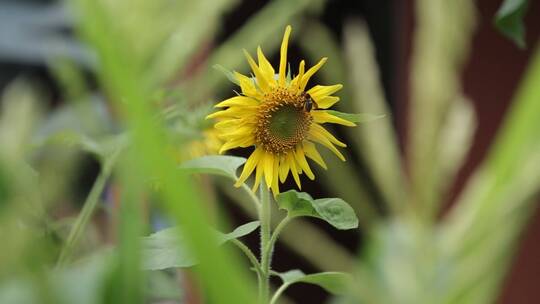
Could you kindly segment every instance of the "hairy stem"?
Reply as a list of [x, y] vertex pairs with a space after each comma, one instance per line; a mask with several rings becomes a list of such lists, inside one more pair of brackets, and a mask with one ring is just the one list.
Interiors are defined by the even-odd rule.
[[264, 248], [265, 252], [265, 255], [269, 256], [271, 260], [271, 258], [273, 251], [275, 243], [276, 242], [278, 237], [282, 230], [289, 222], [292, 218], [288, 216], [286, 216], [278, 225], [273, 232], [269, 241], [266, 248]]
[[290, 284], [284, 284], [280, 286], [274, 294], [271, 300], [270, 299], [270, 304], [274, 304], [278, 302], [277, 301], [278, 299], [285, 290], [289, 285]]
[[241, 188], [250, 198], [250, 199], [254, 205], [258, 213], [259, 212], [260, 214], [261, 204], [261, 203], [259, 199], [249, 187], [244, 183], [243, 183]]
[[240, 249], [249, 260], [258, 276], [261, 276], [261, 267], [256, 257], [253, 253], [245, 244], [240, 241], [236, 239], [233, 239], [232, 242], [235, 245]]
[[271, 201], [269, 192], [264, 183], [261, 183], [260, 190], [260, 199], [261, 205], [259, 209], [259, 218], [261, 225], [260, 232], [261, 230], [260, 244], [261, 258], [260, 256], [261, 263], [262, 277], [259, 292], [259, 299], [261, 304], [267, 304], [269, 299], [269, 289], [270, 267], [271, 255], [266, 250], [270, 241], [271, 233], [271, 207], [270, 205]]

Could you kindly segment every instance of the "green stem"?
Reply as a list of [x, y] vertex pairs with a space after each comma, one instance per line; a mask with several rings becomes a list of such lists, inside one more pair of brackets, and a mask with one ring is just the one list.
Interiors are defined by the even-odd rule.
[[270, 241], [268, 242], [267, 247], [263, 250], [265, 250], [265, 255], [269, 256], [271, 258], [273, 251], [275, 243], [276, 242], [278, 237], [282, 230], [289, 222], [292, 218], [287, 215], [277, 226], [272, 234]]
[[239, 248], [250, 261], [256, 273], [260, 276], [261, 274], [261, 267], [256, 257], [250, 249], [244, 244], [240, 241], [236, 239], [233, 239], [232, 242], [235, 245]]
[[258, 287], [259, 293], [263, 290], [264, 278], [261, 267], [256, 257], [250, 249], [244, 244], [240, 241], [236, 239], [232, 240], [232, 241], [245, 255], [250, 261], [257, 275]]
[[[265, 249], [264, 250], [264, 255], [269, 257], [268, 258], [270, 262], [272, 257], [275, 243], [276, 242], [279, 235], [283, 229], [289, 222], [292, 218], [287, 215], [277, 226], [272, 234], [272, 235]], [[271, 304], [275, 303], [281, 294], [286, 289], [288, 285], [286, 284], [281, 285], [271, 298], [270, 304]], [[269, 274], [271, 273], [270, 271]]]
[[244, 183], [243, 183], [241, 187], [244, 192], [249, 196], [252, 202], [256, 208], [257, 212], [259, 212], [260, 214], [261, 204], [261, 203], [259, 199], [249, 187]]
[[276, 303], [278, 299], [281, 295], [286, 289], [289, 285], [290, 284], [282, 284], [276, 291], [273, 296], [271, 300], [270, 299], [270, 304], [274, 304]]
[[261, 262], [262, 278], [259, 291], [259, 299], [261, 304], [268, 304], [270, 284], [269, 280], [270, 276], [270, 264], [271, 258], [266, 249], [270, 241], [271, 233], [271, 216], [270, 195], [264, 183], [261, 183], [260, 190], [260, 201], [261, 205], [259, 209], [259, 218], [261, 225], [260, 232], [261, 230], [260, 244], [261, 256], [260, 258]]
[[92, 216], [98, 204], [100, 196], [106, 186], [106, 182], [112, 171], [112, 165], [114, 162], [115, 157], [111, 157], [109, 161], [105, 161], [103, 168], [93, 185], [73, 228], [71, 229], [65, 244], [60, 253], [57, 263], [57, 267], [62, 267], [68, 262], [79, 240], [85, 231]]

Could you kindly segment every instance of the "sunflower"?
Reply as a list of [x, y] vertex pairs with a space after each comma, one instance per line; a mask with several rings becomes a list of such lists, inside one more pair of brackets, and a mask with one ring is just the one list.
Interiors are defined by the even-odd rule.
[[188, 155], [185, 157], [188, 159], [192, 159], [208, 155], [216, 154], [220, 149], [222, 145], [222, 142], [219, 137], [219, 134], [216, 129], [206, 129], [201, 132], [201, 138], [193, 140], [187, 143], [187, 149]]
[[336, 147], [346, 147], [346, 144], [337, 139], [322, 125], [326, 123], [331, 123], [355, 127], [354, 123], [334, 115], [326, 110], [339, 101], [339, 97], [331, 95], [343, 88], [341, 84], [327, 86], [316, 85], [306, 90], [309, 79], [326, 63], [327, 58], [322, 58], [316, 65], [305, 71], [305, 60], [300, 61], [297, 75], [292, 79], [286, 71], [288, 42], [292, 27], [287, 25], [281, 45], [279, 70], [277, 75], [260, 48], [257, 49], [258, 65], [245, 49], [245, 55], [254, 75], [253, 79], [234, 71], [234, 77], [241, 90], [241, 94], [223, 101], [214, 107], [223, 108], [207, 117], [220, 119], [215, 127], [224, 143], [219, 150], [220, 154], [232, 148], [255, 146], [254, 150], [247, 160], [238, 181], [235, 186], [239, 187], [255, 171], [254, 190], [258, 187], [263, 177], [267, 186], [276, 195], [279, 191], [279, 182], [284, 183], [290, 171], [299, 189], [301, 189], [300, 174], [305, 173], [312, 181], [315, 177], [307, 159], [310, 159], [326, 170], [326, 165], [318, 151], [315, 143], [323, 145], [345, 162], [344, 156]]

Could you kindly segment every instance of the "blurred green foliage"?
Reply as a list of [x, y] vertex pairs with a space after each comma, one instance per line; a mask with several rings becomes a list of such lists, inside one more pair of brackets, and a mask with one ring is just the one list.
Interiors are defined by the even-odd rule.
[[510, 39], [513, 40], [516, 45], [521, 48], [525, 48], [526, 44], [525, 39], [525, 28], [523, 20], [528, 6], [528, 0], [505, 0], [501, 5], [495, 17], [495, 24], [501, 33], [502, 33]]
[[[98, 91], [92, 92], [78, 66], [67, 58], [52, 58], [48, 65], [63, 90], [64, 105], [47, 113], [40, 106], [40, 94], [21, 79], [3, 91], [0, 128], [0, 303], [152, 303], [167, 299], [181, 304], [193, 290], [183, 288], [191, 278], [184, 272], [162, 268], [193, 265], [201, 295], [207, 303], [255, 303], [255, 275], [240, 262], [239, 253], [250, 254], [234, 240], [253, 231], [257, 226], [229, 228], [226, 214], [218, 213], [218, 221], [211, 221], [212, 188], [193, 173], [218, 176], [215, 183], [250, 216], [255, 217], [254, 194], [247, 186], [234, 191], [231, 181], [245, 160], [239, 157], [211, 156], [188, 161], [177, 167], [174, 151], [182, 150], [208, 126], [202, 119], [226, 84], [228, 79], [211, 67], [219, 64], [229, 71], [246, 69], [240, 49], [252, 50], [260, 44], [271, 53], [276, 51], [284, 25], [293, 24], [301, 33], [293, 37], [311, 63], [323, 56], [331, 58], [321, 75], [322, 82], [342, 82], [345, 86], [340, 110], [375, 114], [355, 117], [360, 122], [371, 121], [344, 133], [357, 153], [347, 156], [365, 164], [368, 173], [357, 173], [351, 165], [328, 158], [328, 172], [319, 173], [321, 183], [336, 199], [313, 199], [305, 193], [285, 192], [277, 200], [290, 216], [309, 215], [346, 229], [359, 225], [368, 238], [362, 251], [355, 257], [318, 228], [304, 220], [296, 220], [280, 233], [282, 242], [323, 273], [306, 275], [298, 270], [275, 274], [283, 280], [278, 296], [292, 283], [309, 282], [341, 295], [335, 303], [494, 303], [521, 232], [535, 206], [540, 186], [540, 86], [540, 51], [533, 58], [493, 147], [467, 183], [451, 210], [441, 218], [441, 205], [469, 149], [477, 121], [471, 102], [463, 92], [460, 77], [476, 24], [474, 4], [469, 1], [416, 0], [416, 27], [412, 54], [409, 141], [407, 148], [407, 174], [390, 113], [379, 80], [379, 74], [367, 28], [357, 20], [345, 20], [342, 46], [325, 26], [310, 17], [323, 11], [324, 0], [271, 1], [220, 45], [213, 45], [224, 14], [235, 9], [239, 1], [227, 0], [212, 1], [74, 0], [67, 3], [75, 19], [77, 33], [97, 58]], [[101, 169], [80, 211], [70, 208], [72, 180], [85, 154], [98, 160]], [[497, 26], [520, 45], [524, 43], [522, 22], [527, 1], [506, 1], [497, 15]], [[151, 233], [149, 209], [158, 209], [181, 228]], [[230, 246], [217, 246], [226, 240], [211, 227], [234, 232], [225, 239], [239, 247], [234, 252]], [[368, 174], [381, 198], [374, 197], [362, 174]], [[210, 48], [205, 59], [193, 59]], [[154, 266], [143, 267], [151, 257]], [[280, 215], [277, 204], [271, 212]], [[101, 224], [105, 215], [108, 225]]]

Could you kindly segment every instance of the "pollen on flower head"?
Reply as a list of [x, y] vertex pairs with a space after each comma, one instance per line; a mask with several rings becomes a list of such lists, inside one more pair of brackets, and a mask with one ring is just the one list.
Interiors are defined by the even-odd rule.
[[276, 88], [275, 90], [268, 92], [264, 95], [264, 103], [261, 104], [256, 115], [255, 141], [259, 145], [266, 151], [278, 154], [284, 154], [294, 149], [296, 145], [306, 138], [313, 119], [310, 113], [304, 110], [305, 97], [297, 92], [292, 92], [286, 89], [280, 88]]

